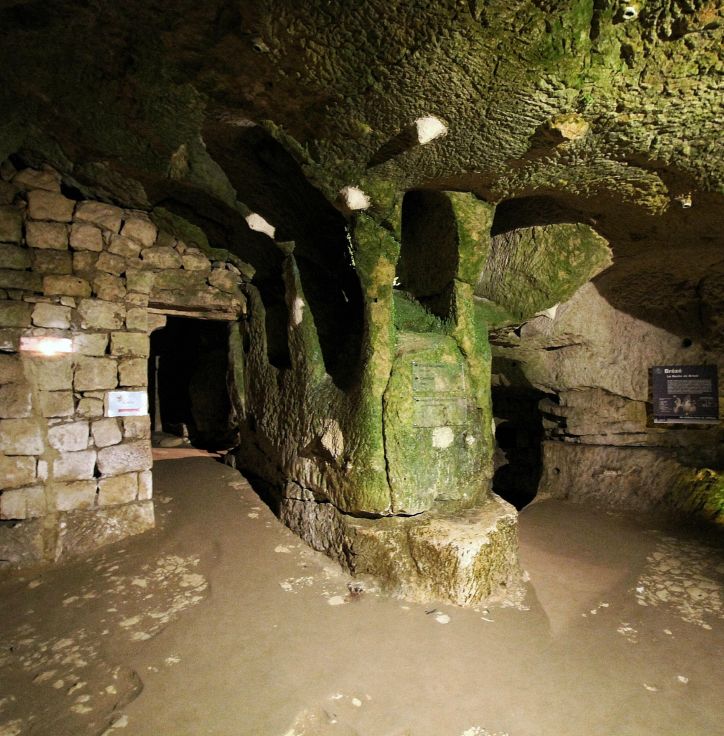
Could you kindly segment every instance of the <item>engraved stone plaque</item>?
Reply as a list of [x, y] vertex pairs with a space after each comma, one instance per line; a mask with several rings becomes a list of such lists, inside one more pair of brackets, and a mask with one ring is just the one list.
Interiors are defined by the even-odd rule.
[[455, 363], [412, 363], [413, 380], [413, 427], [434, 427], [464, 425], [467, 421], [467, 402], [465, 372], [462, 365]]

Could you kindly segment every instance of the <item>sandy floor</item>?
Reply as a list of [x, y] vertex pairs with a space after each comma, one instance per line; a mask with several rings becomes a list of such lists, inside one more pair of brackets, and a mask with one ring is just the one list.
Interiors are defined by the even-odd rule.
[[536, 502], [521, 514], [521, 558], [531, 578], [525, 609], [462, 610], [451, 606], [406, 604], [374, 593], [349, 594], [348, 577], [281, 526], [236, 471], [200, 455], [156, 461], [155, 474], [158, 530], [106, 549], [74, 565], [11, 576], [0, 584], [0, 735], [80, 736], [105, 733], [114, 736], [574, 736], [713, 736], [724, 733], [722, 686], [722, 553], [713, 540], [667, 534], [625, 519], [551, 501]]

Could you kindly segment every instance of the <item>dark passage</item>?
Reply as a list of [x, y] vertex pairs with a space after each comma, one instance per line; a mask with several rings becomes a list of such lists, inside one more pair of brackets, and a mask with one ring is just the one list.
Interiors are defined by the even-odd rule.
[[546, 394], [531, 388], [521, 387], [492, 387], [493, 410], [496, 421], [496, 432], [495, 471], [493, 479], [493, 491], [520, 510], [535, 498], [542, 471], [541, 443], [543, 438], [542, 417], [537, 404]]
[[208, 320], [177, 317], [169, 317], [165, 327], [153, 333], [151, 337], [151, 354], [149, 362], [149, 398], [152, 427], [158, 431], [159, 426], [165, 434], [187, 439], [196, 447], [212, 450], [225, 449], [232, 445], [236, 434], [227, 384], [228, 362], [228, 323]]

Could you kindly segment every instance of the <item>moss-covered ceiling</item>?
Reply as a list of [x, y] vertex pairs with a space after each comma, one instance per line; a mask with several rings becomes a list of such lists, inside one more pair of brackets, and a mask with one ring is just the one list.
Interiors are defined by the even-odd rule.
[[[233, 245], [240, 235], [234, 223], [247, 206], [259, 211], [290, 237], [339, 226], [333, 213], [308, 217], [310, 189], [294, 180], [292, 156], [307, 178], [331, 203], [344, 185], [357, 185], [374, 196], [385, 186], [398, 191], [421, 188], [469, 190], [494, 203], [528, 196], [548, 201], [558, 209], [557, 221], [590, 223], [610, 241], [625, 276], [626, 259], [661, 254], [687, 284], [703, 278], [701, 262], [691, 252], [721, 247], [724, 176], [721, 137], [721, 8], [712, 0], [652, 0], [621, 3], [609, 0], [363, 0], [357, 3], [325, 0], [194, 1], [8, 0], [0, 3], [0, 103], [5, 112], [0, 128], [0, 159], [13, 152], [51, 161], [82, 189], [125, 204], [193, 211], [218, 245]], [[447, 135], [425, 145], [395, 146], [418, 117], [436, 115], [448, 128]]]

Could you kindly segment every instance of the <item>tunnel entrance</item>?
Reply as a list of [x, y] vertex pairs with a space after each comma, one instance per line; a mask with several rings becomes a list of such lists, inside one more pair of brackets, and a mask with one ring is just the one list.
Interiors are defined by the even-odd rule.
[[542, 415], [538, 407], [539, 401], [547, 395], [532, 388], [513, 386], [493, 386], [492, 399], [496, 428], [496, 447], [494, 461], [493, 491], [520, 510], [535, 498], [542, 472], [542, 443], [544, 432]]
[[160, 446], [170, 446], [188, 444], [198, 448], [214, 451], [225, 450], [235, 444], [236, 428], [228, 387], [228, 322], [175, 316], [169, 316], [165, 326], [152, 333], [149, 366], [149, 407], [154, 444]]

